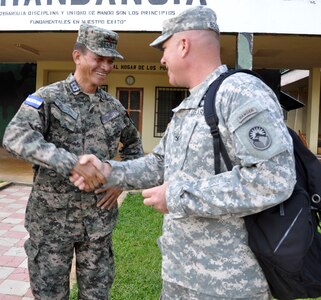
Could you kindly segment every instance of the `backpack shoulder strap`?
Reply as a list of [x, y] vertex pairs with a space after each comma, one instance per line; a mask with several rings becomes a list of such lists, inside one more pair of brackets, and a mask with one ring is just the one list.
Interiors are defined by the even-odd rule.
[[219, 121], [216, 113], [215, 100], [216, 95], [218, 90], [224, 79], [238, 72], [241, 72], [250, 74], [260, 78], [258, 74], [250, 70], [244, 69], [233, 69], [221, 74], [216, 80], [212, 82], [204, 96], [204, 113], [205, 119], [207, 123], [210, 127], [211, 135], [213, 136], [214, 158], [214, 162], [215, 174], [219, 174], [221, 172], [220, 167], [220, 154], [222, 154], [223, 159], [226, 166], [228, 170], [231, 170], [233, 166], [221, 138], [219, 133], [218, 122]]

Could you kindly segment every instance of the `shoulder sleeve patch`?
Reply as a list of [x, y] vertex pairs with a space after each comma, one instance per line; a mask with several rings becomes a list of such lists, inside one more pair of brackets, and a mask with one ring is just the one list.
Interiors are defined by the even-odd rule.
[[37, 108], [39, 108], [42, 104], [44, 100], [41, 98], [31, 95], [29, 95], [24, 102], [24, 104]]
[[253, 147], [258, 150], [264, 150], [270, 147], [272, 142], [271, 136], [265, 128], [259, 125], [258, 125], [256, 126], [255, 126], [250, 129], [249, 130], [248, 136]]

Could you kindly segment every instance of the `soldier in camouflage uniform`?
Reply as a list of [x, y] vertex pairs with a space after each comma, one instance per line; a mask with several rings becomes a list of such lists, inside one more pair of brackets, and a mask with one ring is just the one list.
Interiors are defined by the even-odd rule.
[[[35, 299], [48, 300], [69, 299], [69, 277], [74, 251], [76, 256], [76, 268], [78, 288], [78, 298], [85, 300], [102, 300], [109, 299], [109, 290], [114, 278], [114, 264], [112, 248], [112, 231], [115, 225], [118, 209], [116, 204], [120, 190], [114, 188], [98, 195], [81, 191], [73, 186], [68, 179], [71, 173], [87, 174], [78, 163], [79, 157], [84, 154], [92, 153], [102, 160], [112, 159], [116, 156], [121, 142], [120, 156], [123, 161], [143, 156], [141, 140], [138, 132], [120, 102], [99, 87], [113, 68], [114, 58], [123, 58], [116, 50], [118, 35], [114, 32], [89, 25], [81, 25], [73, 53], [73, 57], [76, 67], [74, 74], [70, 74], [67, 79], [41, 88], [27, 98], [6, 129], [3, 143], [8, 151], [34, 164], [35, 170], [33, 187], [27, 207], [25, 224], [31, 238], [25, 242], [32, 291]], [[98, 176], [91, 181], [94, 186], [100, 183], [99, 172], [92, 165], [88, 165], [93, 177]], [[97, 206], [98, 197], [108, 209], [104, 210]]]
[[[200, 300], [249, 299], [262, 300], [271, 298], [267, 282], [261, 269], [247, 243], [247, 232], [242, 217], [262, 210], [282, 202], [290, 196], [295, 183], [295, 172], [292, 142], [283, 119], [282, 110], [276, 97], [272, 90], [256, 77], [243, 73], [237, 73], [227, 78], [220, 87], [216, 97], [216, 110], [218, 114], [220, 133], [234, 166], [232, 170], [216, 175], [214, 171], [213, 139], [204, 117], [204, 95], [210, 84], [228, 68], [221, 63], [220, 56], [219, 29], [216, 20], [216, 14], [210, 9], [203, 6], [188, 9], [177, 16], [164, 22], [162, 35], [150, 45], [164, 50], [161, 63], [167, 67], [169, 80], [172, 85], [190, 88], [190, 94], [174, 111], [174, 115], [159, 145], [148, 155], [133, 161], [123, 162], [110, 161], [102, 164], [93, 156], [82, 157], [80, 163], [92, 162], [99, 168], [103, 167], [109, 186], [115, 185], [127, 189], [132, 187], [143, 189], [144, 203], [164, 213], [163, 233], [159, 240], [159, 244], [162, 254], [162, 271], [163, 287], [161, 299]], [[71, 180], [82, 189], [88, 188], [83, 178], [74, 175]]]

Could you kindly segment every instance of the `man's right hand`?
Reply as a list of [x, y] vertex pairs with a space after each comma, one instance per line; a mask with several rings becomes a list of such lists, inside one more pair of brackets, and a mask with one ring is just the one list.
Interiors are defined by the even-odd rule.
[[89, 191], [91, 191], [100, 186], [106, 183], [106, 179], [103, 173], [90, 162], [84, 163], [80, 163], [80, 161], [78, 161], [71, 173], [71, 178], [75, 176], [75, 178], [82, 178], [85, 183], [84, 190]]
[[[69, 179], [73, 184], [81, 190], [92, 191], [101, 185], [107, 182], [106, 178], [108, 178], [112, 168], [108, 163], [102, 163], [96, 156], [91, 154], [87, 154], [80, 157], [80, 158]], [[93, 177], [89, 176], [85, 176], [80, 172], [75, 169], [77, 166], [88, 166], [95, 169]]]

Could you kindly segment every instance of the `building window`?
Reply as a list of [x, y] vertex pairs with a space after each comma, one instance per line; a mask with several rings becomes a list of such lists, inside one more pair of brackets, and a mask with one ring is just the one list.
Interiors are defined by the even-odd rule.
[[165, 131], [167, 126], [171, 119], [173, 114], [172, 109], [178, 106], [184, 98], [186, 98], [189, 94], [188, 89], [182, 88], [160, 87], [156, 87], [155, 92], [156, 97], [155, 106], [154, 129], [154, 137], [162, 137]]
[[143, 89], [141, 88], [117, 88], [116, 91], [116, 96], [125, 108], [127, 111], [131, 119], [134, 123], [139, 132], [142, 133], [142, 122], [143, 100]]

